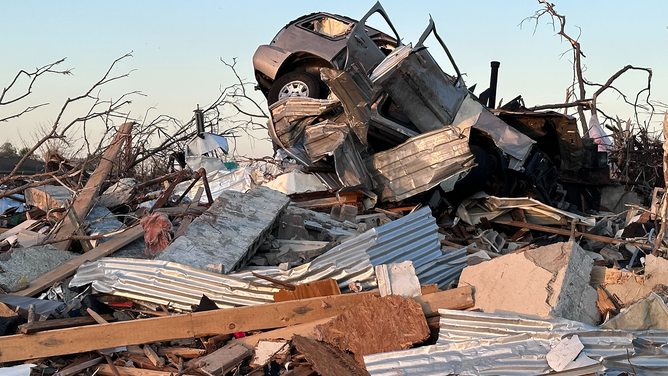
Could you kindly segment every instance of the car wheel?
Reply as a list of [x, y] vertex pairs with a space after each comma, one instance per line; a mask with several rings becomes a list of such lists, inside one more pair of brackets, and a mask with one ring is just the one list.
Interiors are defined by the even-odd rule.
[[275, 81], [269, 91], [268, 100], [269, 106], [279, 100], [289, 97], [302, 97], [319, 98], [320, 94], [320, 86], [317, 78], [308, 73], [302, 72], [293, 72], [282, 76]]

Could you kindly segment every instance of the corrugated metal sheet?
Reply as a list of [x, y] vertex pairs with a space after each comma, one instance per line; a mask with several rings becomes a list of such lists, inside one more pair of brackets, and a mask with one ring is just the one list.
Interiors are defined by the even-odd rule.
[[[254, 271], [255, 272], [291, 283], [306, 283], [326, 278], [335, 278], [344, 289], [352, 282], [360, 282], [369, 287], [375, 287], [377, 284], [373, 268], [377, 265], [411, 260], [421, 283], [437, 283], [443, 286], [461, 271], [462, 253], [443, 255], [440, 249], [440, 242], [437, 232], [438, 228], [429, 208], [425, 207], [399, 219], [370, 230], [346, 241], [317, 258], [310, 264], [284, 271], [274, 268]], [[242, 272], [234, 275], [259, 283], [267, 283], [254, 277], [248, 272]]]
[[[366, 369], [373, 376], [438, 376], [461, 375], [513, 375], [522, 376], [546, 374], [551, 370], [544, 356], [555, 341], [531, 338], [527, 335], [520, 335], [491, 339], [487, 339], [442, 345], [427, 346], [408, 350], [370, 355], [364, 357]], [[572, 373], [561, 372], [553, 374], [565, 375], [570, 374], [579, 375], [603, 370], [599, 364], [591, 366], [585, 366]]]
[[69, 285], [73, 287], [91, 284], [95, 292], [115, 295], [152, 303], [169, 305], [179, 310], [190, 311], [192, 305], [198, 304], [204, 294], [222, 308], [253, 305], [273, 302], [273, 292], [277, 290], [267, 286], [259, 285], [227, 275], [213, 273], [166, 261], [117, 258], [102, 258], [100, 260], [82, 265]]
[[[439, 339], [436, 345], [409, 350], [364, 356], [366, 367], [371, 375], [397, 375], [410, 376], [459, 374], [464, 375], [536, 375], [540, 374], [581, 375], [605, 370], [606, 375], [618, 375], [626, 372], [638, 375], [668, 374], [668, 331], [634, 332], [601, 329], [565, 319], [534, 319], [521, 316], [478, 312], [439, 310], [441, 314]], [[561, 339], [577, 334], [585, 348], [576, 361], [581, 361], [575, 368], [554, 373], [547, 363], [545, 356]]]
[[[373, 267], [377, 265], [411, 260], [422, 284], [436, 283], [443, 286], [456, 278], [466, 264], [466, 250], [462, 249], [446, 254], [441, 253], [437, 226], [429, 208], [423, 208], [404, 217], [373, 229], [347, 240], [309, 263], [287, 270], [276, 268], [259, 269], [254, 272], [290, 283], [307, 283], [328, 278], [335, 278], [343, 289], [347, 289], [350, 282], [358, 282], [369, 288], [378, 286]], [[249, 271], [226, 275], [211, 273], [171, 262], [151, 260], [105, 258], [80, 267], [69, 286], [82, 286], [90, 283], [96, 292], [117, 295], [158, 304], [169, 304], [181, 310], [190, 310], [190, 306], [198, 303], [202, 295], [206, 295], [222, 307], [229, 307], [259, 304], [273, 302], [272, 289], [267, 281], [256, 277]]]

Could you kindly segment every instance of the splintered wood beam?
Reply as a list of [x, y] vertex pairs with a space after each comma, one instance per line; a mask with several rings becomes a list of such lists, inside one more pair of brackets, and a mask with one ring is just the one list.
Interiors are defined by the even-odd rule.
[[[341, 314], [365, 300], [377, 295], [379, 291], [361, 292], [299, 300], [186, 314], [119, 322], [40, 332], [30, 335], [13, 335], [0, 337], [0, 363], [70, 354], [101, 349], [189, 338], [194, 338], [276, 328], [305, 323]], [[420, 303], [425, 314], [438, 314], [438, 308], [462, 309], [473, 306], [472, 287], [462, 287], [455, 289], [422, 296], [414, 299]]]
[[[124, 143], [130, 136], [134, 123], [129, 122], [122, 125], [103, 154], [100, 162], [82, 190], [78, 194], [69, 210], [74, 212], [75, 216], [78, 220], [84, 221], [89, 212], [94, 205], [94, 198], [99, 194], [102, 183], [106, 180], [114, 165], [114, 162]], [[53, 239], [65, 238], [70, 236], [75, 233], [81, 224], [65, 220]], [[67, 250], [71, 247], [72, 240], [65, 241], [53, 244], [60, 250]]]

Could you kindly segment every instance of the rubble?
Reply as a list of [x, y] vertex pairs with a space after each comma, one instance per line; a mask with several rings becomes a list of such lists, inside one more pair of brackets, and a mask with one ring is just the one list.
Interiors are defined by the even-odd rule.
[[[267, 98], [267, 129], [275, 156], [248, 160], [235, 154], [226, 136], [204, 131], [219, 127], [198, 107], [192, 122], [170, 138], [179, 139], [152, 156], [154, 162], [137, 161], [137, 150], [147, 149], [143, 125], [126, 122], [81, 164], [51, 154], [44, 174], [7, 178], [0, 189], [0, 364], [3, 372], [50, 376], [411, 375], [664, 374], [668, 366], [663, 349], [668, 345], [668, 245], [665, 232], [668, 202], [662, 175], [662, 140], [618, 124], [610, 138], [594, 115], [590, 137], [579, 134], [577, 119], [566, 113], [525, 108], [521, 95], [496, 109], [496, 84], [475, 96], [431, 20], [416, 44], [403, 43], [380, 3], [359, 20], [318, 12], [287, 24], [269, 45], [261, 46], [253, 59], [259, 89]], [[446, 74], [423, 43], [433, 35], [455, 71]], [[366, 20], [378, 12], [395, 35], [386, 34], [367, 25]], [[289, 58], [296, 40], [314, 59]], [[491, 63], [494, 83], [499, 63]], [[168, 167], [154, 161], [168, 158]]]

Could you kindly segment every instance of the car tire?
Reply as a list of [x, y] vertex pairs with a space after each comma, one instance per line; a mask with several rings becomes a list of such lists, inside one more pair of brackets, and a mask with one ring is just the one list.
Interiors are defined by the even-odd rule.
[[271, 105], [281, 99], [292, 90], [292, 95], [288, 96], [300, 96], [314, 98], [319, 98], [321, 90], [319, 80], [311, 74], [304, 72], [292, 72], [279, 77], [272, 85], [269, 91], [268, 98], [268, 104]]

